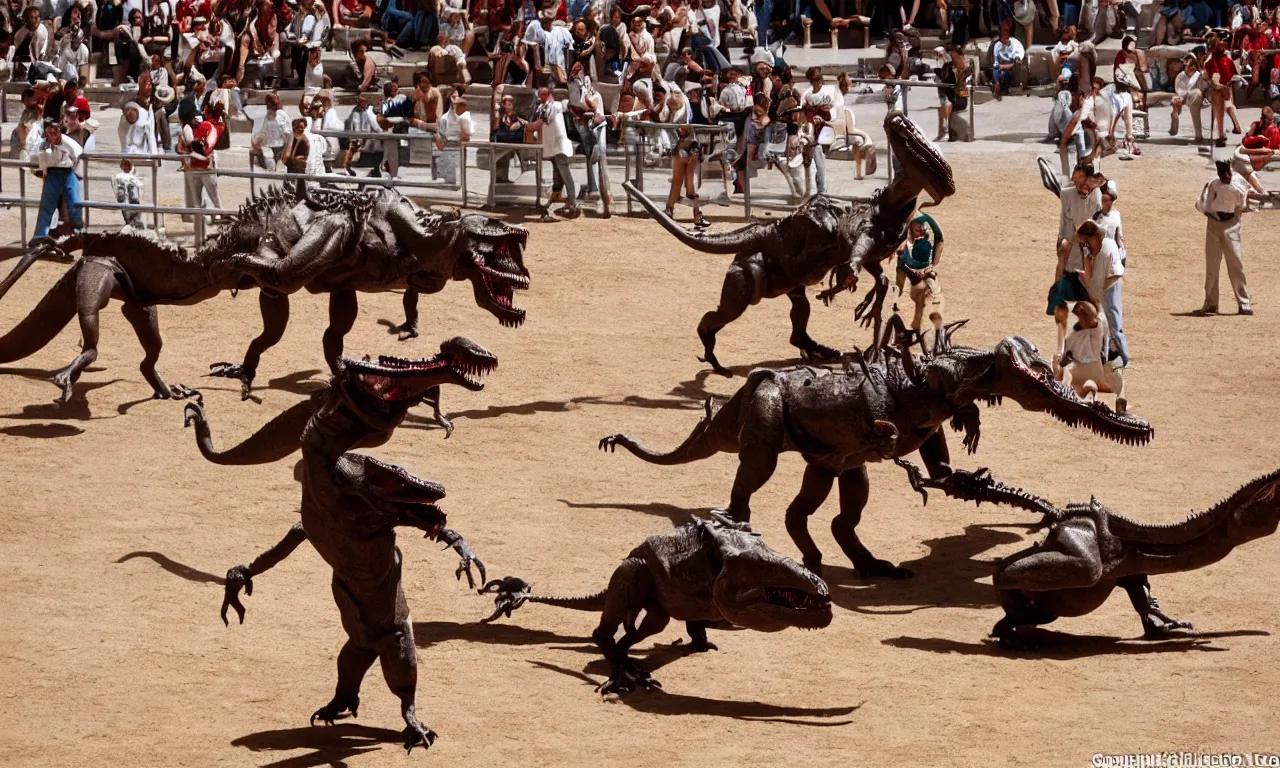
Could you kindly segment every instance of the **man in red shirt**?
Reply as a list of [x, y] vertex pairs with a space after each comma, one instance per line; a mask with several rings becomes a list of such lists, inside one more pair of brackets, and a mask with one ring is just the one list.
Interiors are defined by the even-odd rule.
[[205, 207], [201, 191], [207, 194], [213, 208], [222, 208], [215, 174], [205, 172], [216, 166], [216, 147], [223, 125], [223, 105], [220, 101], [206, 104], [203, 121], [194, 121], [183, 128], [182, 139], [179, 145], [179, 154], [184, 155], [183, 170], [187, 172], [184, 178], [185, 203], [188, 208]]
[[1238, 73], [1235, 65], [1229, 55], [1227, 41], [1223, 39], [1218, 39], [1214, 42], [1212, 51], [1203, 68], [1203, 75], [1208, 80], [1211, 93], [1212, 119], [1216, 123], [1218, 134], [1216, 141], [1217, 146], [1226, 147], [1225, 128], [1225, 116], [1229, 115], [1233, 123], [1233, 133], [1239, 135], [1242, 131], [1237, 115], [1233, 95], [1234, 79]]

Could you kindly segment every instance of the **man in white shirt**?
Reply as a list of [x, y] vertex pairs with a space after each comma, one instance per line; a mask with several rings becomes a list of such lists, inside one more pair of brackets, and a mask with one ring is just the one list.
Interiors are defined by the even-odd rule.
[[566, 201], [565, 205], [555, 213], [575, 218], [580, 212], [575, 199], [576, 191], [569, 164], [569, 157], [573, 151], [564, 121], [566, 103], [557, 101], [552, 96], [550, 89], [543, 87], [538, 90], [539, 103], [536, 112], [536, 120], [529, 126], [539, 133], [543, 147], [543, 156], [553, 164], [553, 192], [550, 202]]
[[1218, 314], [1219, 276], [1221, 263], [1225, 255], [1228, 274], [1241, 315], [1253, 315], [1244, 272], [1240, 227], [1240, 215], [1246, 209], [1248, 189], [1243, 179], [1232, 171], [1230, 161], [1216, 161], [1218, 177], [1206, 184], [1196, 205], [1197, 210], [1206, 215], [1207, 225], [1205, 246], [1206, 270], [1204, 303], [1197, 315]]
[[826, 194], [828, 190], [825, 162], [825, 152], [830, 145], [830, 141], [823, 142], [824, 136], [821, 127], [832, 120], [831, 110], [838, 102], [840, 95], [836, 86], [824, 86], [822, 70], [815, 66], [810, 66], [806, 72], [806, 79], [810, 82], [811, 90], [802, 96], [801, 105], [820, 121], [812, 151], [816, 189], [817, 193]]
[[1078, 163], [1071, 176], [1072, 185], [1063, 188], [1060, 194], [1061, 208], [1058, 247], [1058, 259], [1055, 271], [1055, 281], [1051, 287], [1046, 314], [1054, 316], [1057, 327], [1057, 355], [1061, 355], [1065, 338], [1069, 303], [1086, 300], [1090, 297], [1080, 275], [1085, 267], [1080, 243], [1076, 237], [1076, 230], [1083, 223], [1091, 220], [1094, 214], [1101, 210], [1101, 193], [1091, 184], [1092, 167]]
[[554, 17], [549, 14], [544, 14], [541, 22], [544, 33], [543, 40], [543, 50], [544, 62], [548, 67], [555, 83], [562, 86], [566, 83], [566, 49], [573, 44], [572, 36], [567, 27], [555, 25], [553, 21]]
[[607, 164], [607, 127], [603, 97], [595, 90], [582, 62], [577, 60], [570, 70], [571, 80], [569, 86], [569, 108], [577, 129], [587, 161], [588, 182], [585, 188], [586, 195], [601, 193], [602, 215], [607, 218], [610, 214], [609, 206], [612, 202]]
[[998, 101], [1002, 98], [1002, 91], [1008, 89], [1012, 84], [1013, 69], [1021, 62], [1025, 55], [1025, 50], [1021, 42], [1011, 36], [1011, 23], [1007, 20], [1000, 27], [1000, 38], [992, 44], [993, 78], [993, 94]]
[[461, 142], [469, 142], [475, 127], [465, 98], [454, 96], [452, 108], [440, 117], [437, 124], [437, 132], [434, 144], [432, 164], [441, 178], [450, 186], [456, 188], [461, 150], [455, 145]]
[[1105, 315], [1109, 332], [1111, 356], [1120, 367], [1127, 367], [1130, 361], [1126, 337], [1123, 331], [1123, 309], [1121, 288], [1125, 270], [1120, 249], [1116, 241], [1106, 237], [1101, 227], [1094, 220], [1079, 225], [1076, 237], [1086, 249], [1086, 280], [1092, 301], [1101, 307]]
[[7, 59], [11, 65], [16, 61], [29, 65], [35, 62], [52, 60], [54, 52], [48, 27], [41, 23], [40, 7], [33, 5], [24, 9], [22, 17], [24, 23], [14, 34], [12, 45], [8, 50]]
[[1204, 101], [1202, 77], [1197, 58], [1190, 53], [1184, 59], [1183, 70], [1178, 75], [1175, 82], [1175, 94], [1172, 100], [1172, 111], [1170, 135], [1175, 137], [1179, 131], [1179, 118], [1184, 105], [1189, 109], [1197, 142], [1202, 141], [1201, 111]]
[[53, 120], [45, 120], [42, 127], [43, 139], [36, 154], [39, 168], [44, 180], [34, 238], [47, 237], [53, 216], [64, 201], [67, 205], [71, 222], [76, 231], [81, 229], [83, 220], [80, 205], [80, 182], [74, 171], [83, 149], [75, 140], [62, 134], [58, 122]]
[[1116, 395], [1116, 411], [1123, 414], [1127, 411], [1127, 401], [1124, 395], [1124, 377], [1120, 370], [1105, 364], [1107, 336], [1106, 322], [1099, 314], [1094, 304], [1088, 301], [1080, 301], [1073, 310], [1078, 321], [1072, 332], [1067, 338], [1059, 372], [1060, 380], [1075, 391], [1078, 396], [1084, 397], [1100, 391], [1110, 391]]
[[[251, 154], [260, 166], [269, 171], [275, 171], [284, 148], [292, 132], [290, 115], [283, 109], [279, 95], [273, 92], [265, 96], [267, 110], [259, 129], [252, 137], [251, 143], [252, 149]], [[263, 149], [271, 151], [272, 161], [268, 166]]]

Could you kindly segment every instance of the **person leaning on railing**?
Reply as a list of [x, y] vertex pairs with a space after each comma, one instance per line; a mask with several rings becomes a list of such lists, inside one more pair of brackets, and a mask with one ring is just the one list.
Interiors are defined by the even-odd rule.
[[457, 188], [460, 152], [447, 144], [465, 143], [470, 141], [474, 128], [473, 120], [467, 108], [467, 102], [464, 96], [453, 96], [451, 109], [439, 118], [432, 156], [432, 166], [449, 186]]
[[[505, 92], [506, 84], [499, 84], [494, 91], [495, 107], [492, 111], [490, 133], [496, 143], [526, 144], [526, 136], [529, 129], [525, 120], [516, 113], [514, 98]], [[502, 151], [497, 154], [494, 160], [497, 183], [510, 183], [509, 159], [513, 154], [520, 158], [523, 167], [523, 159], [518, 151]]]

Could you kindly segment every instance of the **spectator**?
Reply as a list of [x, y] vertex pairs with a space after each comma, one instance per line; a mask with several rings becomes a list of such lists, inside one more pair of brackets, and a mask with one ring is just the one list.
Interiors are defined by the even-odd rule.
[[[127, 158], [122, 158], [119, 165], [121, 171], [114, 175], [111, 182], [117, 202], [141, 206], [143, 183], [134, 172], [132, 161]], [[136, 210], [122, 210], [121, 214], [126, 226], [138, 229], [146, 229], [141, 212]]]
[[44, 118], [60, 122], [65, 111], [66, 106], [74, 103], [80, 95], [78, 82], [74, 79], [66, 81], [59, 90], [52, 93], [46, 100], [44, 104]]
[[331, 174], [334, 164], [338, 160], [341, 147], [337, 136], [321, 136], [321, 131], [328, 133], [340, 132], [344, 130], [344, 123], [333, 108], [332, 97], [328, 91], [320, 91], [312, 101], [310, 109], [310, 131], [320, 139], [313, 141], [313, 147], [324, 148], [321, 154], [323, 171]]
[[306, 49], [306, 62], [302, 70], [301, 85], [304, 89], [322, 89], [328, 87], [328, 79], [324, 73], [324, 67], [321, 60], [322, 50], [319, 43], [311, 42]]
[[30, 155], [27, 149], [28, 143], [40, 136], [42, 130], [43, 110], [36, 97], [36, 91], [31, 88], [25, 88], [21, 95], [22, 111], [17, 124], [10, 136], [9, 159], [27, 159]]
[[1170, 135], [1177, 136], [1179, 129], [1179, 120], [1183, 106], [1186, 106], [1191, 116], [1196, 142], [1203, 140], [1201, 120], [1201, 111], [1204, 99], [1203, 92], [1205, 85], [1199, 66], [1199, 62], [1193, 54], [1188, 54], [1184, 59], [1183, 69], [1176, 78], [1172, 102], [1172, 111]]
[[956, 138], [951, 135], [951, 122], [954, 111], [958, 109], [962, 114], [968, 107], [968, 77], [967, 62], [963, 49], [958, 46], [952, 46], [947, 58], [940, 69], [936, 71], [939, 83], [953, 86], [949, 88], [939, 87], [938, 135], [935, 141], [950, 141]]
[[91, 119], [90, 106], [87, 100], [83, 97], [79, 97], [66, 108], [63, 119], [62, 130], [64, 135], [74, 139], [84, 152], [92, 152], [96, 146], [96, 138], [94, 134], [98, 126], [96, 122]]
[[465, 97], [455, 97], [452, 101], [452, 108], [439, 119], [432, 159], [433, 169], [452, 188], [457, 188], [459, 164], [463, 152], [449, 145], [470, 142], [474, 127]]
[[[361, 93], [357, 97], [356, 105], [343, 123], [344, 130], [351, 133], [374, 133], [380, 130], [377, 124], [375, 114], [365, 94]], [[360, 157], [365, 143], [364, 139], [341, 139], [340, 146], [344, 152], [340, 167], [353, 177], [356, 173], [351, 169], [350, 164]]]
[[247, 20], [244, 32], [240, 36], [237, 60], [236, 83], [244, 83], [246, 63], [249, 58], [257, 59], [258, 63], [258, 78], [260, 84], [275, 75], [275, 68], [280, 55], [278, 33], [278, 15], [272, 0], [259, 0]]
[[[494, 93], [494, 99], [498, 106], [492, 113], [490, 132], [494, 142], [517, 144], [526, 143], [527, 122], [516, 113], [514, 98], [510, 95], [504, 93], [505, 85], [498, 85]], [[523, 161], [523, 157], [518, 152], [504, 151], [495, 158], [497, 183], [510, 183], [509, 159], [514, 154]]]
[[412, 128], [422, 131], [434, 131], [442, 113], [442, 98], [439, 90], [435, 87], [429, 74], [424, 71], [415, 75], [415, 89], [412, 95], [412, 114], [409, 119], [409, 124]]
[[470, 53], [475, 37], [466, 16], [466, 12], [460, 8], [449, 7], [445, 11], [439, 27], [439, 35], [443, 36], [447, 45], [456, 46], [462, 53], [464, 62], [463, 67], [465, 71], [465, 59]]
[[588, 29], [585, 19], [579, 18], [573, 22], [571, 30], [572, 41], [570, 48], [572, 55], [570, 62], [571, 77], [573, 64], [577, 62], [582, 62], [586, 75], [595, 80], [600, 80], [603, 74], [601, 44], [595, 33]]
[[1121, 213], [1113, 207], [1118, 198], [1118, 188], [1114, 180], [1109, 180], [1099, 188], [1102, 209], [1091, 218], [1102, 231], [1104, 238], [1115, 241], [1119, 250], [1122, 266], [1127, 266], [1127, 253], [1123, 238]]
[[533, 81], [533, 71], [528, 61], [527, 44], [520, 38], [512, 34], [512, 30], [508, 29], [499, 36], [497, 42], [497, 54], [494, 65], [494, 85], [509, 84], [531, 86]]
[[[292, 132], [281, 158], [284, 164], [286, 173], [301, 175], [307, 173], [311, 148], [306, 118], [300, 117], [293, 120], [292, 125]], [[296, 182], [296, 194], [301, 198], [305, 193], [305, 180], [299, 178]]]
[[1123, 121], [1125, 129], [1125, 138], [1123, 143], [1118, 146], [1129, 151], [1132, 156], [1141, 156], [1141, 151], [1136, 142], [1136, 134], [1133, 127], [1133, 114], [1135, 107], [1134, 95], [1128, 85], [1121, 81], [1117, 80], [1108, 96], [1110, 102], [1112, 118], [1109, 125], [1108, 142], [1116, 147], [1116, 126]]
[[530, 25], [526, 41], [540, 46], [542, 60], [554, 83], [563, 87], [567, 82], [566, 52], [573, 42], [572, 37], [566, 27], [554, 25], [554, 14], [544, 13], [540, 20], [540, 25]]
[[118, 128], [121, 152], [129, 154], [156, 154], [158, 150], [156, 145], [155, 130], [152, 120], [151, 112], [134, 101], [129, 101], [123, 108]]
[[14, 79], [24, 77], [30, 65], [36, 62], [47, 62], [53, 59], [53, 50], [48, 27], [41, 23], [40, 7], [32, 5], [24, 9], [22, 14], [23, 24], [14, 34], [13, 43], [9, 50], [7, 59]]
[[161, 86], [156, 88], [152, 102], [152, 109], [153, 125], [155, 129], [158, 143], [167, 152], [170, 148], [172, 140], [169, 118], [176, 108], [175, 99], [175, 94], [172, 88], [168, 86]]
[[[944, 243], [942, 231], [930, 215], [921, 213], [909, 223], [907, 240], [897, 254], [896, 285], [899, 298], [903, 293], [904, 286], [910, 282], [910, 295], [915, 307], [910, 328], [920, 331], [926, 305], [938, 295], [936, 269], [941, 257]], [[932, 242], [925, 232], [926, 225], [932, 234]], [[894, 311], [899, 311], [896, 301]]]
[[565, 103], [554, 99], [549, 88], [543, 87], [538, 90], [539, 103], [536, 112], [536, 119], [531, 125], [532, 130], [539, 134], [543, 148], [543, 156], [553, 164], [553, 191], [550, 203], [565, 201], [564, 206], [555, 212], [559, 215], [576, 217], [580, 212], [575, 200], [575, 188], [569, 164], [569, 158], [574, 150], [568, 138], [564, 117]]
[[[384, 86], [384, 99], [379, 106], [378, 123], [381, 130], [396, 133], [406, 133], [410, 127], [407, 121], [418, 119], [415, 115], [420, 103], [412, 101], [405, 95], [400, 93], [397, 82], [390, 80]], [[394, 178], [398, 175], [399, 163], [399, 148], [400, 140], [397, 138], [383, 143], [384, 164], [389, 175]], [[371, 176], [380, 176], [380, 171], [375, 169]], [[419, 125], [426, 121], [419, 119]]]
[[999, 40], [991, 45], [993, 66], [992, 77], [993, 82], [992, 87], [993, 95], [997, 101], [1002, 100], [1002, 91], [1012, 88], [1014, 68], [1020, 64], [1027, 53], [1021, 42], [1011, 37], [1011, 30], [1012, 24], [1007, 20], [1000, 27]]
[[1212, 52], [1204, 66], [1204, 75], [1207, 79], [1206, 85], [1210, 92], [1212, 119], [1217, 127], [1216, 146], [1226, 147], [1225, 128], [1225, 117], [1229, 115], [1233, 123], [1233, 133], [1240, 134], [1242, 130], [1237, 116], [1233, 93], [1234, 80], [1237, 75], [1236, 66], [1228, 54], [1226, 41], [1219, 39], [1214, 44]]
[[438, 32], [438, 20], [436, 0], [390, 0], [387, 9], [383, 14], [382, 21], [388, 37], [395, 40], [395, 45], [387, 51], [395, 56], [403, 56], [403, 50], [423, 50], [435, 39]]
[[57, 54], [52, 65], [60, 72], [59, 78], [64, 79], [79, 79], [82, 75], [87, 76], [88, 72], [87, 66], [90, 56], [84, 33], [79, 27], [69, 29], [59, 37]]
[[1076, 238], [1086, 250], [1085, 271], [1087, 286], [1094, 305], [1101, 307], [1106, 317], [1110, 344], [1106, 362], [1117, 360], [1120, 367], [1127, 367], [1130, 361], [1127, 339], [1123, 331], [1122, 283], [1125, 270], [1118, 245], [1114, 240], [1105, 237], [1101, 228], [1094, 221], [1086, 221], [1077, 229]]
[[428, 62], [429, 70], [435, 79], [441, 82], [461, 83], [464, 87], [470, 83], [471, 79], [467, 65], [465, 53], [460, 47], [448, 41], [443, 32], [436, 37], [436, 43], [430, 50], [428, 54]]
[[36, 158], [39, 170], [44, 179], [34, 239], [47, 236], [54, 215], [61, 204], [66, 203], [72, 227], [77, 230], [82, 229], [82, 210], [80, 206], [80, 182], [74, 171], [79, 161], [82, 148], [75, 140], [62, 134], [57, 121], [45, 119], [42, 127], [43, 139], [37, 146]]
[[602, 215], [608, 218], [612, 201], [607, 163], [607, 126], [603, 98], [595, 89], [586, 73], [584, 61], [574, 61], [570, 71], [572, 78], [569, 85], [569, 107], [587, 162], [587, 183], [583, 189], [583, 200], [594, 194], [600, 194], [602, 203]]
[[1057, 80], [1061, 82], [1069, 80], [1073, 75], [1079, 75], [1079, 68], [1080, 47], [1076, 39], [1078, 29], [1074, 26], [1068, 26], [1063, 30], [1059, 41], [1052, 50], [1054, 61], [1054, 66], [1057, 71]]
[[153, 88], [158, 89], [161, 87], [172, 87], [175, 79], [170, 69], [168, 60], [162, 52], [157, 54], [152, 54], [150, 58], [151, 66], [146, 74], [150, 78]]
[[1055, 359], [1062, 354], [1069, 303], [1088, 299], [1088, 292], [1080, 277], [1084, 267], [1083, 252], [1075, 235], [1080, 224], [1091, 219], [1101, 208], [1101, 193], [1091, 182], [1092, 167], [1078, 163], [1071, 174], [1071, 186], [1063, 188], [1060, 194], [1061, 203], [1060, 226], [1058, 236], [1058, 255], [1054, 282], [1050, 290], [1046, 314], [1054, 316], [1058, 329], [1058, 338]]
[[695, 133], [691, 127], [686, 126], [677, 129], [675, 142], [671, 152], [672, 166], [672, 181], [666, 205], [667, 216], [675, 218], [674, 206], [680, 197], [682, 186], [693, 208], [693, 222], [695, 227], [704, 228], [711, 226], [703, 215], [697, 187], [699, 170], [701, 159], [701, 149]]
[[223, 125], [222, 120], [224, 109], [222, 103], [212, 103], [205, 106], [203, 120], [184, 125], [178, 152], [184, 156], [183, 169], [186, 173], [184, 179], [185, 203], [188, 208], [209, 207], [204, 204], [204, 194], [208, 196], [211, 207], [221, 208], [217, 179], [210, 169], [216, 166], [216, 148]]
[[366, 0], [332, 0], [330, 14], [334, 28], [369, 28], [372, 24], [377, 4]]
[[314, 0], [299, 0], [299, 6], [295, 16], [287, 28], [284, 37], [285, 46], [289, 53], [297, 81], [301, 86], [304, 76], [304, 66], [307, 60], [309, 47], [313, 43], [318, 44], [322, 49], [327, 41], [330, 30], [330, 20], [323, 4]]
[[[266, 113], [258, 130], [251, 139], [252, 157], [256, 159], [259, 166], [269, 171], [275, 171], [283, 153], [286, 143], [292, 132], [290, 115], [283, 108], [279, 95], [273, 92], [265, 95]], [[265, 159], [267, 150], [271, 153], [272, 159], [269, 165]]]
[[1127, 413], [1127, 400], [1124, 393], [1124, 378], [1120, 371], [1104, 364], [1107, 340], [1106, 322], [1099, 314], [1096, 306], [1091, 302], [1082, 300], [1076, 304], [1073, 312], [1077, 318], [1073, 331], [1066, 340], [1061, 362], [1056, 369], [1062, 382], [1080, 396], [1085, 397], [1095, 394], [1100, 388], [1115, 394], [1116, 412]]
[[367, 55], [369, 48], [369, 42], [362, 40], [357, 40], [352, 47], [352, 62], [345, 67], [344, 86], [359, 93], [363, 93], [376, 90], [378, 86], [377, 71], [376, 63]]
[[1241, 316], [1253, 314], [1244, 271], [1240, 224], [1240, 218], [1247, 205], [1247, 188], [1243, 180], [1233, 173], [1230, 161], [1216, 161], [1217, 177], [1205, 185], [1195, 207], [1206, 216], [1207, 225], [1205, 245], [1206, 271], [1204, 302], [1197, 315], [1218, 314], [1219, 276], [1222, 261], [1225, 255], [1228, 274]]

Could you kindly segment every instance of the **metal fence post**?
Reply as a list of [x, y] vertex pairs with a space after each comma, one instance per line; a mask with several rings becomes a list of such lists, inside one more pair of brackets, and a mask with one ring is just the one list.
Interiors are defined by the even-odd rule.
[[[158, 171], [161, 164], [161, 160], [153, 160], [151, 167], [151, 187], [152, 205], [158, 208]], [[161, 230], [161, 214], [157, 211], [153, 211], [153, 225], [158, 234]]]
[[892, 140], [891, 135], [886, 134], [887, 163], [888, 169], [888, 179], [890, 184], [892, 184], [895, 176], [893, 163], [894, 155], [892, 148]]
[[497, 152], [493, 147], [489, 147], [489, 167], [490, 175], [488, 189], [489, 189], [487, 203], [487, 207], [492, 208], [496, 208], [496, 182]]
[[467, 146], [465, 142], [460, 142], [459, 147], [459, 159], [461, 182], [462, 204], [463, 208], [467, 207], [468, 201], [466, 150]]
[[[25, 247], [28, 241], [28, 225], [27, 206], [24, 202], [20, 207], [21, 233], [23, 247]], [[21, 198], [25, 201], [26, 198], [26, 176], [24, 168], [19, 168], [19, 193]]]
[[[202, 214], [197, 213], [194, 217], [194, 234], [196, 247], [202, 246], [204, 241], [205, 227], [205, 220]], [[203, 197], [203, 191], [202, 188], [195, 203], [196, 207], [202, 207]]]
[[744, 216], [749, 221], [752, 214], [750, 172], [750, 160], [744, 162], [743, 171], [741, 175], [743, 194]]
[[[82, 155], [81, 159], [83, 172], [83, 176], [81, 180], [82, 191], [81, 200], [90, 200], [89, 189], [89, 160], [87, 156]], [[84, 229], [88, 229], [90, 221], [89, 212], [88, 208], [81, 208], [81, 215]]]
[[[625, 138], [625, 127], [624, 132], [621, 137], [624, 157], [624, 180], [627, 181], [631, 180], [631, 168], [632, 164], [631, 147]], [[631, 195], [628, 193], [626, 197], [627, 213], [629, 216], [633, 214], [633, 203]]]
[[535, 207], [541, 208], [541, 194], [543, 179], [543, 164], [542, 147], [540, 146], [535, 150], [536, 158], [536, 180], [535, 203]]
[[909, 116], [908, 102], [909, 94], [912, 87], [904, 86], [902, 95], [903, 111], [903, 116]]
[[640, 191], [644, 192], [644, 166], [646, 153], [647, 134], [644, 130], [638, 129], [639, 142], [638, 145], [638, 155], [636, 165], [636, 186]]

